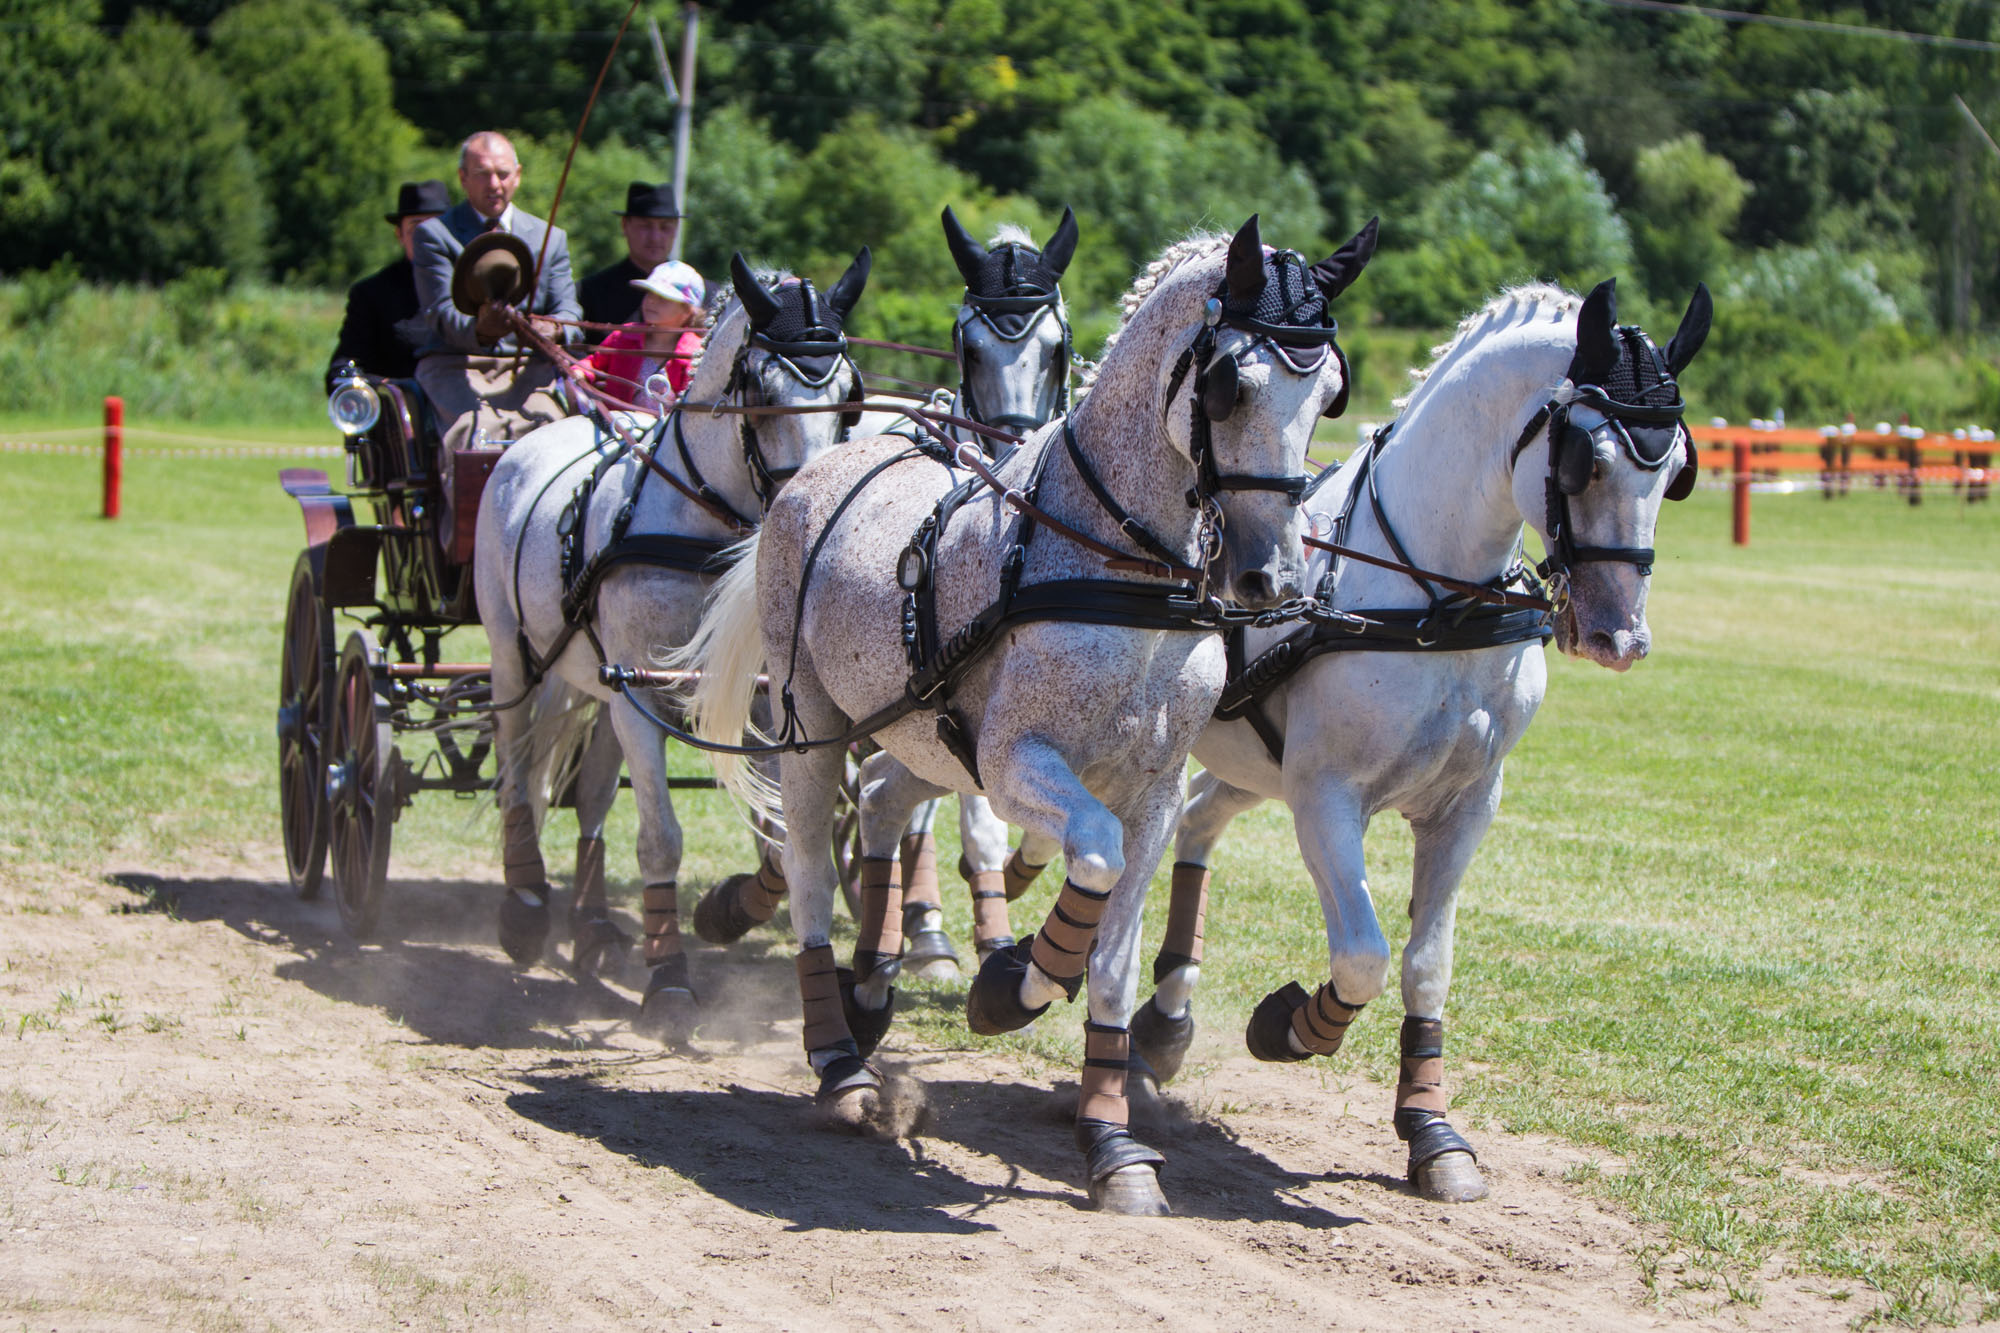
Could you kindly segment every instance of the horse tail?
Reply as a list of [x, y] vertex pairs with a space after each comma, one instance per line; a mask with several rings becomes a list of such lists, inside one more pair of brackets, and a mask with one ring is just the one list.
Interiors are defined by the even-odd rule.
[[602, 703], [552, 674], [537, 684], [526, 707], [526, 723], [520, 742], [528, 747], [523, 773], [537, 832], [543, 827], [548, 809], [576, 778], [596, 724], [603, 711]]
[[[659, 656], [666, 669], [698, 672], [698, 678], [682, 698], [689, 729], [700, 739], [721, 744], [768, 743], [770, 738], [754, 719], [758, 677], [766, 662], [757, 584], [759, 534], [753, 533], [724, 554], [732, 563], [711, 589], [700, 624], [686, 645]], [[719, 784], [756, 817], [782, 828], [782, 809], [777, 785], [745, 756], [711, 752], [709, 757]]]

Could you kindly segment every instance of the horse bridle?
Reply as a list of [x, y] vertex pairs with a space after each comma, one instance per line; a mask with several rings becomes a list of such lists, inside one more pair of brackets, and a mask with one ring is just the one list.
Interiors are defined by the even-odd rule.
[[[1071, 404], [1069, 373], [1073, 348], [1072, 330], [1059, 291], [1005, 296], [981, 296], [967, 289], [962, 300], [962, 310], [971, 312], [955, 319], [952, 327], [953, 351], [958, 361], [961, 377], [957, 400], [963, 415], [987, 425], [1026, 434], [1045, 423], [1041, 420], [1009, 415], [990, 417], [976, 400], [967, 371], [968, 350], [964, 341], [964, 326], [977, 318], [1001, 341], [1012, 344], [1026, 339], [1041, 323], [1042, 315], [1052, 313], [1062, 334], [1057, 364], [1060, 369], [1059, 396], [1053, 416], [1067, 415]], [[1025, 316], [1018, 331], [1010, 336], [993, 317], [1004, 315]]]
[[[1584, 563], [1626, 563], [1634, 566], [1642, 577], [1651, 575], [1656, 548], [1581, 546], [1575, 543], [1568, 499], [1585, 491], [1593, 478], [1598, 448], [1622, 449], [1643, 472], [1659, 471], [1678, 451], [1685, 450], [1686, 459], [1669, 483], [1664, 498], [1676, 502], [1690, 495], [1699, 470], [1693, 442], [1684, 425], [1685, 401], [1651, 341], [1640, 334], [1627, 340], [1628, 348], [1637, 345], [1651, 351], [1661, 377], [1658, 384], [1673, 387], [1674, 403], [1663, 405], [1633, 404], [1614, 399], [1601, 385], [1577, 384], [1551, 398], [1530, 421], [1512, 451], [1511, 464], [1546, 426], [1550, 459], [1545, 480], [1545, 519], [1549, 550], [1537, 570], [1543, 578], [1566, 582], [1571, 568]], [[1672, 427], [1665, 449], [1641, 444], [1630, 427]], [[1594, 408], [1604, 419], [1589, 429], [1574, 422], [1571, 409], [1578, 404]]]
[[[1191, 368], [1194, 372], [1190, 396], [1190, 454], [1197, 471], [1197, 485], [1186, 494], [1189, 507], [1200, 508], [1221, 492], [1261, 490], [1282, 493], [1292, 507], [1302, 504], [1311, 478], [1305, 473], [1283, 476], [1220, 472], [1215, 459], [1210, 427], [1233, 416], [1239, 398], [1241, 361], [1267, 343], [1290, 372], [1301, 375], [1317, 372], [1331, 353], [1343, 372], [1341, 389], [1321, 412], [1327, 418], [1338, 418], [1346, 409], [1351, 379], [1349, 363], [1337, 342], [1338, 322], [1331, 320], [1319, 327], [1275, 325], [1247, 316], [1227, 314], [1219, 295], [1206, 302], [1203, 325], [1174, 366], [1165, 395], [1169, 410]], [[1226, 328], [1245, 334], [1237, 346], [1224, 345], [1220, 331]]]
[[[845, 400], [858, 406], [841, 413], [840, 426], [843, 437], [861, 418], [859, 404], [866, 395], [860, 373], [850, 357], [845, 336], [829, 340], [781, 341], [756, 331], [740, 346], [719, 402], [734, 394], [743, 407], [759, 405], [753, 395], [759, 381], [750, 369], [749, 358], [752, 350], [762, 350], [806, 389], [825, 388], [845, 369], [852, 375], [852, 386]], [[742, 417], [741, 436], [743, 454], [760, 506], [767, 509], [778, 490], [797, 473], [799, 467], [771, 468], [757, 436], [756, 416], [747, 414]], [[809, 363], [823, 361], [823, 368], [816, 370]], [[808, 301], [814, 297], [808, 288]]]

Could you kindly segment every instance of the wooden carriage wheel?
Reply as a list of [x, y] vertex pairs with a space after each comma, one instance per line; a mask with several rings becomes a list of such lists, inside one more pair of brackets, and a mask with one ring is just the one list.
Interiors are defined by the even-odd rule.
[[321, 601], [310, 553], [302, 551], [295, 566], [284, 622], [277, 724], [282, 833], [289, 880], [301, 899], [315, 899], [320, 892], [328, 849], [327, 769], [324, 746], [334, 667], [334, 633], [331, 614]]
[[335, 899], [342, 920], [353, 939], [367, 939], [378, 922], [398, 801], [395, 789], [393, 732], [376, 690], [375, 660], [380, 654], [358, 630], [349, 636], [342, 651], [335, 681], [328, 738], [328, 812]]

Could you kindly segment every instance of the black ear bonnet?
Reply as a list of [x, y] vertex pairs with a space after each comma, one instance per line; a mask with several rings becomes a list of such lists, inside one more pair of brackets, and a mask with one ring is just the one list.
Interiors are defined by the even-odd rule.
[[1577, 390], [1576, 401], [1596, 408], [1607, 419], [1590, 432], [1575, 424], [1566, 409], [1561, 413], [1552, 466], [1560, 491], [1567, 496], [1581, 493], [1592, 479], [1596, 448], [1623, 448], [1636, 465], [1651, 472], [1667, 465], [1684, 446], [1686, 456], [1664, 492], [1666, 500], [1683, 500], [1691, 493], [1698, 474], [1696, 450], [1683, 422], [1685, 403], [1675, 375], [1687, 366], [1705, 339], [1712, 314], [1706, 287], [1699, 285], [1679, 328], [1664, 355], [1643, 330], [1633, 326], [1615, 326], [1615, 289], [1608, 283], [1594, 291], [1579, 319], [1579, 346], [1566, 375]]
[[[941, 221], [952, 257], [966, 284], [959, 316], [952, 325], [953, 349], [958, 356], [962, 377], [967, 366], [963, 327], [972, 319], [981, 319], [1003, 342], [1018, 343], [1034, 329], [1045, 312], [1052, 312], [1062, 333], [1056, 369], [1062, 379], [1054, 411], [1059, 415], [1068, 411], [1072, 335], [1062, 303], [1060, 281], [1074, 253], [1079, 231], [1073, 212], [1068, 207], [1046, 246], [1039, 249], [1028, 243], [1004, 242], [986, 248], [965, 232], [949, 205], [942, 210]], [[980, 406], [971, 399], [969, 384], [961, 383], [961, 409], [976, 420], [986, 420]]]
[[[772, 354], [801, 384], [815, 389], [829, 383], [848, 359], [844, 321], [864, 287], [873, 257], [865, 247], [840, 280], [824, 294], [808, 279], [786, 279], [774, 289], [764, 287], [736, 255], [731, 272], [750, 319], [751, 331], [744, 350], [754, 346]], [[866, 395], [857, 369], [847, 400], [858, 404]], [[851, 429], [860, 419], [859, 407], [840, 416], [842, 430]], [[746, 372], [740, 365], [736, 379]]]

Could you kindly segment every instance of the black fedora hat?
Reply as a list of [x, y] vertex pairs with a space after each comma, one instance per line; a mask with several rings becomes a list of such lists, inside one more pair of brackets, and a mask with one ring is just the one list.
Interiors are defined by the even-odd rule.
[[678, 219], [683, 216], [672, 184], [647, 185], [641, 182], [629, 183], [625, 209], [615, 216], [664, 219]]
[[404, 182], [399, 189], [396, 210], [385, 215], [385, 220], [393, 224], [405, 216], [441, 214], [451, 208], [449, 194], [444, 181], [433, 179], [420, 182]]

